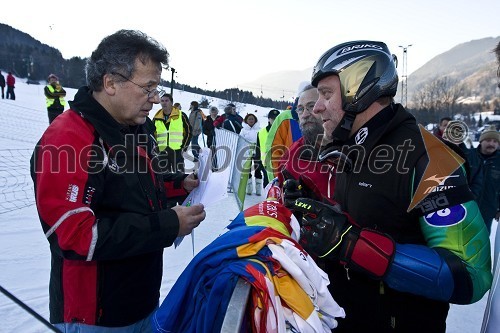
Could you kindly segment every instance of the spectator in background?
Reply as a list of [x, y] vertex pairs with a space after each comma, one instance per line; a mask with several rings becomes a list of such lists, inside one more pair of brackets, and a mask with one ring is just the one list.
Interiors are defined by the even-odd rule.
[[[483, 187], [483, 182], [482, 163], [475, 149], [471, 146], [473, 148], [468, 148], [464, 142], [471, 139], [467, 136], [466, 138], [462, 137], [467, 133], [466, 125], [461, 121], [455, 120], [450, 120], [442, 135], [441, 139], [451, 143], [450, 148], [454, 149], [461, 157], [465, 159], [467, 163], [466, 166], [468, 185], [476, 200], [478, 199]], [[458, 146], [459, 150], [453, 148]]]
[[[253, 193], [253, 189], [252, 170], [253, 170], [255, 178], [255, 191], [256, 195], [261, 195], [262, 185], [262, 175], [260, 167], [259, 161], [256, 157], [255, 153], [255, 149], [250, 150], [251, 156], [251, 163], [249, 175], [247, 183], [246, 193], [250, 195]], [[256, 115], [251, 113], [246, 115], [243, 121], [242, 125], [242, 129], [240, 135], [251, 144], [256, 144], [259, 130], [258, 121]]]
[[0, 72], [0, 82], [1, 96], [3, 100], [4, 98], [4, 89], [6, 84], [5, 79], [1, 71]]
[[[162, 67], [168, 65], [168, 52], [162, 45], [142, 32], [133, 30], [120, 30], [102, 40], [97, 48], [87, 60], [86, 69], [87, 86], [79, 88], [68, 110], [49, 126], [35, 148], [31, 161], [31, 175], [34, 182], [36, 204], [43, 231], [50, 245], [51, 256], [50, 299], [50, 321], [62, 332], [100, 333], [109, 332], [151, 332], [150, 317], [159, 304], [164, 248], [172, 245], [176, 237], [189, 234], [205, 217], [204, 205], [180, 206], [168, 199], [178, 195], [185, 199], [187, 193], [200, 184], [194, 175], [164, 173], [156, 158], [158, 151], [154, 135], [154, 125], [147, 115], [154, 105], [159, 103], [162, 92], [159, 88]], [[59, 147], [69, 147], [81, 159], [77, 161], [50, 153]]]
[[448, 124], [452, 119], [449, 117], [444, 117], [440, 119], [439, 126], [435, 128], [434, 133], [435, 136], [441, 138], [442, 138], [444, 132]]
[[58, 77], [54, 74], [50, 74], [47, 80], [48, 84], [44, 89], [44, 93], [46, 98], [46, 102], [47, 110], [48, 114], [49, 124], [53, 122], [55, 118], [63, 112], [66, 105], [66, 102], [64, 98], [66, 96], [66, 92], [60, 83]]
[[191, 127], [187, 115], [172, 105], [173, 99], [171, 95], [166, 93], [161, 97], [160, 102], [162, 108], [158, 110], [153, 119], [156, 129], [155, 134], [160, 152], [159, 156], [167, 165], [166, 171], [175, 172], [179, 171], [184, 173], [185, 169], [183, 152], [189, 145], [191, 138]]
[[214, 122], [222, 116], [218, 115], [219, 111], [217, 107], [212, 105], [209, 109], [209, 115], [205, 120], [203, 124], [203, 132], [207, 137], [207, 147], [211, 147], [215, 146], [215, 131]]
[[[291, 145], [289, 150], [285, 152], [278, 166], [278, 178], [280, 186], [285, 186], [289, 188], [294, 185], [297, 189], [300, 185], [304, 188], [314, 190], [317, 200], [329, 202], [332, 202], [335, 185], [335, 171], [333, 165], [326, 164], [322, 163], [318, 160], [318, 156], [323, 136], [323, 123], [319, 114], [313, 112], [314, 105], [318, 99], [318, 90], [309, 83], [299, 94], [297, 106], [297, 111], [299, 119], [299, 125], [303, 136]], [[294, 200], [298, 198], [287, 195], [287, 202], [284, 204], [289, 207], [294, 205]], [[296, 193], [300, 196], [300, 190]]]
[[[495, 239], [494, 255], [493, 274], [493, 280], [492, 287], [490, 291], [486, 307], [482, 326], [481, 333], [497, 333], [500, 326], [500, 266], [498, 263], [500, 255], [500, 224], [497, 224]], [[500, 80], [500, 41], [494, 51], [496, 55], [498, 66], [497, 75]], [[499, 170], [497, 166], [496, 170], [497, 180], [497, 184], [499, 183], [498, 178]], [[500, 81], [497, 86], [500, 88]], [[498, 155], [498, 147], [496, 153]], [[498, 219], [498, 213], [497, 215], [497, 221]]]
[[478, 205], [487, 227], [490, 232], [493, 219], [499, 220], [500, 216], [500, 153], [499, 148], [500, 134], [496, 129], [495, 125], [491, 125], [484, 130], [480, 135], [479, 144], [476, 149], [476, 153], [479, 158], [481, 165], [483, 184], [482, 189], [477, 199]]
[[214, 123], [216, 120], [222, 116], [218, 115], [219, 111], [216, 106], [211, 106], [209, 109], [209, 116], [205, 120], [203, 124], [203, 132], [207, 138], [207, 147], [211, 148], [212, 154], [212, 170], [216, 170], [217, 166], [216, 147], [216, 137]]
[[199, 137], [202, 132], [203, 122], [206, 117], [200, 108], [198, 102], [192, 101], [190, 105], [190, 109], [189, 122], [192, 128], [192, 134], [191, 145], [192, 153], [194, 158], [194, 162], [198, 162], [200, 148], [199, 141]]
[[268, 173], [263, 165], [266, 165], [267, 149], [266, 143], [267, 143], [268, 134], [275, 119], [281, 113], [277, 109], [273, 109], [269, 111], [267, 118], [268, 118], [268, 125], [265, 127], [259, 130], [257, 139], [256, 148], [256, 153], [255, 158], [263, 175], [263, 186], [264, 188], [268, 185], [269, 181]]
[[173, 107], [179, 110], [182, 110], [182, 107], [180, 103], [176, 102], [177, 103], [174, 103]]
[[6, 81], [7, 86], [6, 99], [16, 100], [15, 99], [15, 91], [14, 93], [15, 85], [15, 78], [10, 71], [8, 73]]
[[218, 119], [213, 123], [216, 128], [223, 128], [227, 130], [238, 134], [241, 132], [243, 119], [241, 116], [236, 113], [236, 109], [233, 103], [229, 103], [224, 109], [224, 114]]

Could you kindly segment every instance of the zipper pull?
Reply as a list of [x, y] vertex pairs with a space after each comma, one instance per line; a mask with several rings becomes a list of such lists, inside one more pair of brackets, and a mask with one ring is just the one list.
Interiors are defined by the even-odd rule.
[[346, 271], [346, 276], [348, 280], [349, 281], [350, 281], [349, 270], [349, 269], [345, 263], [344, 268]]

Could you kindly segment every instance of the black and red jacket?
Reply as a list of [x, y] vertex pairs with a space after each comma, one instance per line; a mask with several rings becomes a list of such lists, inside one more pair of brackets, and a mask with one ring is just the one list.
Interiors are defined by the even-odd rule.
[[[62, 114], [49, 126], [35, 148], [31, 162], [32, 177], [35, 185], [35, 197], [40, 220], [49, 242], [52, 257], [50, 285], [50, 319], [51, 323], [74, 322], [104, 326], [126, 326], [146, 317], [158, 305], [162, 271], [163, 248], [170, 246], [178, 234], [179, 222], [176, 213], [168, 207], [167, 190], [171, 196], [187, 194], [181, 187], [184, 175], [164, 175], [156, 164], [157, 147], [153, 136], [154, 126], [148, 118], [144, 125], [131, 127], [120, 125], [92, 96], [90, 91], [84, 87], [78, 91], [69, 111]], [[164, 178], [170, 178], [167, 188]]]

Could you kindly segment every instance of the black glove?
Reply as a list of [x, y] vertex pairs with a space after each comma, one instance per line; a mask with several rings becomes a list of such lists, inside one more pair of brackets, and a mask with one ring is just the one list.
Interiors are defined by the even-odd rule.
[[[320, 190], [313, 180], [307, 176], [303, 175], [300, 175], [298, 181], [292, 178], [286, 179], [283, 185], [283, 201], [285, 206], [293, 211], [295, 203], [295, 200], [299, 198], [308, 198], [323, 202], [327, 204], [335, 205], [335, 203], [332, 198], [327, 198]], [[283, 171], [281, 172], [285, 175]]]
[[294, 179], [286, 179], [283, 185], [283, 200], [284, 206], [290, 209], [294, 209], [296, 199], [307, 196], [304, 193], [303, 188], [299, 181]]
[[374, 278], [379, 279], [384, 277], [395, 254], [395, 243], [389, 236], [374, 230], [359, 227], [351, 223], [347, 215], [340, 210], [338, 206], [332, 206], [307, 198], [298, 198], [295, 203], [294, 210], [303, 214], [301, 225], [301, 237], [300, 242], [307, 251], [320, 257], [340, 262], [350, 268], [367, 273]]

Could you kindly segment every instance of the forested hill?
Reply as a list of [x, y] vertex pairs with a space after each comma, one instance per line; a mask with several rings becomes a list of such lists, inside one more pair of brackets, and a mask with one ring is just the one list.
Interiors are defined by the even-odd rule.
[[[74, 57], [68, 60], [64, 59], [60, 51], [55, 48], [40, 42], [29, 35], [8, 25], [0, 23], [0, 69], [13, 72], [16, 76], [29, 79], [31, 83], [38, 80], [41, 84], [45, 84], [47, 76], [51, 73], [57, 74], [64, 87], [77, 88], [85, 85], [85, 78], [84, 69], [86, 58]], [[209, 91], [186, 84], [175, 82], [175, 88], [203, 95], [229, 99], [236, 102], [245, 103], [274, 108], [282, 108], [286, 107], [286, 103], [282, 101], [277, 101], [259, 96], [254, 96], [252, 92], [233, 88], [220, 91]], [[165, 86], [170, 86], [170, 81], [165, 81], [161, 83]], [[200, 102], [209, 103], [206, 99]]]
[[48, 75], [51, 73], [57, 74], [65, 86], [76, 88], [84, 84], [85, 80], [84, 74], [82, 70], [86, 60], [75, 56], [69, 60], [64, 59], [60, 51], [37, 40], [23, 32], [4, 24], [0, 23], [0, 68], [12, 72], [19, 77], [24, 77], [34, 81], [45, 81]]

